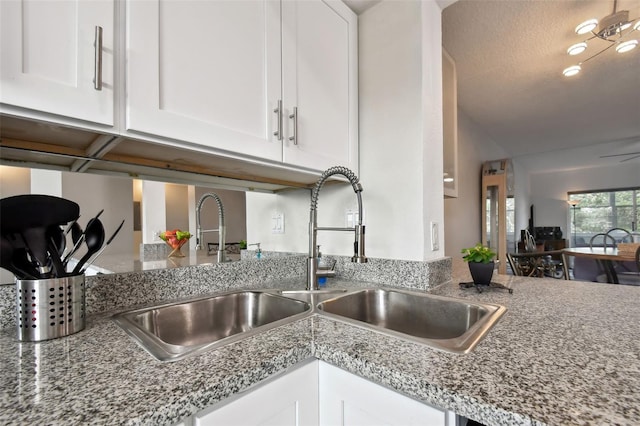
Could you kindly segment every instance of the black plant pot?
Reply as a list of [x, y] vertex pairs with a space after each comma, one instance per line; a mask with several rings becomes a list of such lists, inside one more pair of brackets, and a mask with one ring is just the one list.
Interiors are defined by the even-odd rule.
[[468, 262], [470, 271], [473, 281], [477, 285], [490, 285], [494, 269], [494, 262], [487, 263], [475, 262]]

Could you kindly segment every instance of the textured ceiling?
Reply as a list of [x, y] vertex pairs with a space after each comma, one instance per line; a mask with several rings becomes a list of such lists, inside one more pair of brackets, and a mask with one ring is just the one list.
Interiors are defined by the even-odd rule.
[[[640, 152], [640, 47], [623, 55], [611, 49], [583, 64], [583, 72], [572, 78], [563, 77], [562, 70], [574, 64], [607, 45], [604, 41], [594, 40], [584, 54], [572, 58], [565, 52], [569, 46], [584, 39], [573, 31], [576, 25], [590, 18], [599, 19], [613, 12], [613, 0], [459, 0], [443, 10], [443, 45], [456, 62], [458, 81], [458, 102], [461, 109], [499, 145], [531, 171], [555, 170], [620, 164], [627, 156], [598, 158], [602, 155]], [[640, 0], [619, 0], [617, 10], [630, 10], [630, 18], [640, 17]], [[626, 162], [637, 164], [640, 178], [640, 158]], [[640, 39], [640, 32], [635, 32], [633, 38]]]

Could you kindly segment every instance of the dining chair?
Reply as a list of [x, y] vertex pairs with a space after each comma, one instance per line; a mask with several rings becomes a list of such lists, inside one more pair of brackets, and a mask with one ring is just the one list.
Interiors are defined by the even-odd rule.
[[[591, 237], [589, 243], [589, 247], [593, 248], [594, 247], [616, 247], [616, 240], [613, 235], [611, 235], [605, 232], [597, 233]], [[598, 241], [601, 240], [601, 242]]]
[[610, 229], [605, 233], [610, 236], [611, 236], [616, 243], [625, 242], [632, 242], [633, 238], [631, 232], [623, 228], [615, 227]]

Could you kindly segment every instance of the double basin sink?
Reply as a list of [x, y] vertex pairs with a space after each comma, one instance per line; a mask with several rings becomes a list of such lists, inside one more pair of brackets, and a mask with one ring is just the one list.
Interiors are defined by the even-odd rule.
[[290, 291], [270, 290], [238, 290], [205, 297], [128, 311], [114, 316], [114, 321], [148, 352], [161, 361], [172, 361], [214, 349], [299, 319], [315, 314], [452, 353], [466, 353], [474, 349], [507, 309], [499, 305], [482, 303], [406, 290], [383, 288], [348, 290]]

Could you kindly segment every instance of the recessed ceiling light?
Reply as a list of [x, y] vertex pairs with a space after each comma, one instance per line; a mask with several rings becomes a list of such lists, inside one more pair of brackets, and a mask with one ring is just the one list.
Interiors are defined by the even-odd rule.
[[628, 40], [628, 41], [618, 44], [615, 49], [619, 53], [624, 53], [633, 50], [638, 44], [638, 40]]
[[640, 20], [638, 20], [633, 27], [634, 30], [639, 30], [640, 32]]
[[567, 51], [568, 54], [574, 56], [572, 55], [577, 55], [585, 51], [587, 47], [587, 43], [586, 42], [582, 42], [573, 45], [568, 48]]
[[581, 71], [581, 69], [580, 65], [575, 65], [565, 69], [563, 72], [564, 76], [569, 77], [573, 76], [577, 74]]
[[596, 28], [598, 24], [598, 20], [596, 19], [590, 19], [580, 24], [575, 28], [575, 32], [578, 34], [584, 34], [588, 33], [592, 31]]

